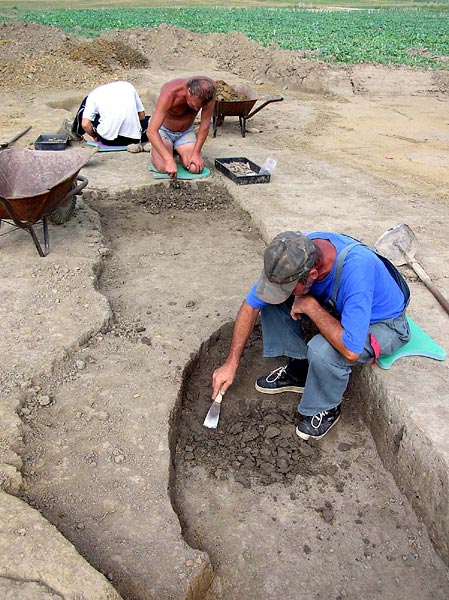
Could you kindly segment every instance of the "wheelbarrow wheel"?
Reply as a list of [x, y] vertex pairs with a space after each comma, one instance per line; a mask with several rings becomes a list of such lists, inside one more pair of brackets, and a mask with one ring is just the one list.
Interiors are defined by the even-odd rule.
[[75, 210], [76, 204], [76, 196], [73, 196], [65, 201], [58, 204], [48, 216], [49, 220], [54, 224], [58, 225], [63, 224], [69, 221], [73, 215]]

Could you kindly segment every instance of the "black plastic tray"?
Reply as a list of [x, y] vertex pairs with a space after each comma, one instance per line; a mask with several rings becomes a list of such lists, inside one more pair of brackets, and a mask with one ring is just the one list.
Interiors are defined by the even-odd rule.
[[63, 150], [66, 148], [68, 141], [68, 134], [42, 134], [35, 140], [34, 145], [35, 150], [50, 150], [54, 151]]
[[[228, 158], [215, 158], [215, 167], [226, 176], [239, 185], [262, 183], [268, 183], [272, 175], [268, 174], [259, 175], [260, 166], [245, 157], [232, 157]], [[247, 163], [252, 171], [254, 172], [254, 175], [251, 174], [241, 175], [234, 173], [227, 165], [234, 162], [243, 163]]]

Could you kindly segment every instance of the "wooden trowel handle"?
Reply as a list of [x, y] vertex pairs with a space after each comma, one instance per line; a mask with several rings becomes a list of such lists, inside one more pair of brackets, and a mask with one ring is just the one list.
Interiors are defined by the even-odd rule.
[[436, 287], [433, 283], [431, 279], [424, 269], [415, 259], [405, 252], [404, 251], [404, 255], [409, 265], [438, 301], [448, 315], [449, 313], [449, 301], [443, 295]]

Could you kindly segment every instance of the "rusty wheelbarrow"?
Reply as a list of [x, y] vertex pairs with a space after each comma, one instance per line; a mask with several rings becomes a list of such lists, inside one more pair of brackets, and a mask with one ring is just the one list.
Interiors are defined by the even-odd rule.
[[[230, 84], [235, 91], [247, 97], [247, 100], [234, 100], [230, 101], [226, 100], [219, 100], [215, 103], [213, 115], [213, 137], [216, 137], [217, 128], [222, 125], [226, 116], [238, 116], [241, 133], [245, 138], [246, 130], [246, 122], [266, 106], [271, 103], [276, 102], [283, 101], [283, 97], [279, 96], [273, 97], [266, 100], [258, 99], [256, 95], [250, 87], [245, 84]], [[260, 100], [262, 103], [253, 110], [254, 105]]]
[[[65, 222], [72, 216], [75, 207], [76, 197], [88, 183], [87, 179], [79, 175], [81, 168], [90, 160], [92, 153], [81, 148], [63, 152], [57, 151], [39, 151], [24, 149], [7, 149], [0, 151], [0, 226], [2, 221], [12, 221], [16, 226], [29, 232], [40, 256], [45, 257], [49, 251], [48, 219], [57, 224]], [[43, 223], [44, 251], [42, 248], [33, 227], [39, 220]]]

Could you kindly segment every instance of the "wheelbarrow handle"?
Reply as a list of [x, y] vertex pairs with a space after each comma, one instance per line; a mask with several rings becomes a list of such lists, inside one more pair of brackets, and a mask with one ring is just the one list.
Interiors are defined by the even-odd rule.
[[283, 101], [283, 97], [279, 96], [278, 96], [271, 98], [262, 103], [261, 105], [247, 115], [245, 118], [247, 120], [249, 119], [269, 104], [275, 102]]
[[72, 197], [79, 194], [87, 185], [88, 184], [88, 180], [85, 176], [78, 175], [76, 179], [79, 183], [69, 191], [63, 200], [63, 201], [67, 200]]
[[28, 127], [8, 140], [0, 143], [0, 148], [6, 148], [10, 145], [28, 132], [32, 127], [33, 126], [28, 126]]

